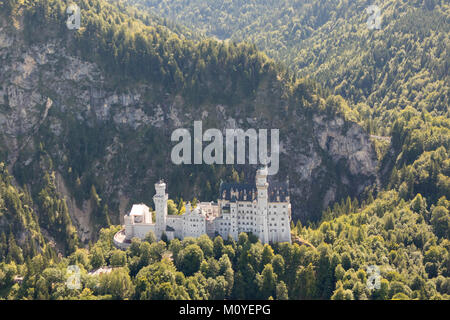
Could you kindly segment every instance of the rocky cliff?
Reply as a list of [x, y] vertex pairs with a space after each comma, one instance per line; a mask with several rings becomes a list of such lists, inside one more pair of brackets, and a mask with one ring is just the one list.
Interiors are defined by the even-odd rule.
[[[267, 81], [262, 81], [253, 97], [231, 105], [207, 102], [197, 105], [187, 103], [182, 94], [176, 94], [153, 82], [126, 83], [118, 86], [111, 76], [93, 62], [85, 61], [69, 50], [63, 40], [54, 38], [28, 46], [23, 33], [23, 20], [12, 25], [4, 22], [0, 25], [0, 161], [5, 161], [19, 185], [33, 185], [39, 174], [40, 163], [38, 154], [45, 152], [51, 160], [56, 176], [57, 191], [66, 198], [71, 216], [83, 241], [93, 238], [96, 210], [89, 192], [94, 185], [103, 204], [107, 204], [112, 223], [118, 223], [133, 201], [142, 201], [152, 205], [151, 198], [154, 192], [153, 182], [162, 177], [167, 180], [170, 197], [191, 199], [195, 196], [204, 200], [215, 200], [220, 180], [230, 176], [230, 168], [219, 166], [193, 165], [177, 166], [170, 163], [170, 152], [174, 144], [170, 140], [171, 133], [178, 127], [192, 128], [194, 120], [203, 120], [204, 129], [211, 127], [223, 129], [230, 127], [280, 129], [280, 173], [271, 179], [278, 180], [289, 179], [294, 220], [317, 219], [323, 209], [336, 200], [347, 195], [358, 196], [366, 187], [375, 183], [377, 167], [376, 154], [368, 136], [356, 123], [346, 120], [340, 115], [320, 111], [326, 100], [313, 92], [303, 104], [284, 98], [278, 87]], [[248, 179], [253, 179], [255, 166], [235, 166]]]

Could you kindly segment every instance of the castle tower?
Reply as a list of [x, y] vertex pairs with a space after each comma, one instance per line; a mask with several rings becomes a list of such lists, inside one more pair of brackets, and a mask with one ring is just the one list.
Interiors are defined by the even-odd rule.
[[257, 170], [256, 177], [257, 199], [257, 204], [256, 208], [257, 212], [257, 228], [260, 239], [262, 243], [268, 243], [269, 239], [268, 234], [268, 189], [269, 183], [267, 182], [268, 170], [266, 166]]
[[166, 229], [167, 211], [167, 207], [168, 195], [165, 191], [166, 185], [161, 179], [155, 186], [156, 193], [153, 198], [156, 214], [156, 221], [155, 236], [159, 239], [161, 238], [162, 234]]

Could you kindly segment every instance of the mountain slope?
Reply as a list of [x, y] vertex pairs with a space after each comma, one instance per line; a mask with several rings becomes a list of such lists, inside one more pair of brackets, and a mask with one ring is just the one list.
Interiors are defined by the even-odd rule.
[[[68, 2], [55, 0], [7, 0], [0, 5], [0, 298], [13, 299], [416, 299], [448, 299], [450, 292], [450, 201], [449, 119], [445, 112], [432, 106], [420, 110], [416, 105], [381, 113], [386, 120], [378, 133], [388, 132], [392, 137], [370, 137], [358, 123], [376, 126], [368, 114], [355, 112], [342, 97], [329, 94], [313, 81], [300, 79], [250, 45], [210, 40], [182, 35], [184, 29], [126, 8], [101, 1], [79, 1], [82, 12], [82, 28], [77, 31], [67, 31], [65, 9]], [[205, 237], [156, 243], [150, 234], [144, 241], [135, 240], [126, 252], [113, 248], [112, 237], [120, 228], [119, 219], [135, 201], [151, 204], [154, 182], [162, 176], [167, 180], [170, 196], [215, 201], [220, 180], [253, 179], [254, 166], [175, 166], [170, 161], [170, 134], [178, 127], [192, 128], [193, 121], [202, 119], [205, 128], [281, 128], [281, 169], [275, 180], [289, 179], [296, 226], [291, 229], [298, 243], [262, 245], [253, 235], [241, 234], [237, 241]], [[316, 5], [304, 5], [310, 9], [311, 28], [320, 28], [330, 17]], [[80, 288], [71, 290], [67, 285], [69, 264], [80, 268]], [[101, 277], [86, 273], [102, 266], [115, 268]], [[379, 287], [371, 288], [366, 282], [378, 274]], [[435, 99], [446, 101], [440, 92]], [[273, 5], [279, 2], [253, 1]]]
[[[342, 95], [349, 103], [356, 119], [372, 136], [380, 162], [378, 178], [380, 190], [396, 190], [406, 199], [412, 200], [419, 194], [427, 198], [429, 208], [443, 196], [450, 198], [450, 175], [448, 158], [450, 145], [449, 95], [450, 91], [449, 62], [450, 7], [446, 1], [401, 1], [393, 0], [373, 3], [366, 1], [307, 1], [285, 0], [280, 1], [260, 0], [250, 1], [140, 0], [123, 1], [166, 17], [220, 39], [230, 38], [254, 43], [270, 56], [291, 66], [297, 73], [319, 81], [334, 94]], [[367, 23], [369, 16], [366, 10], [371, 3], [379, 6], [382, 19], [380, 29], [369, 30]]]
[[[313, 78], [353, 103], [362, 114], [368, 130], [381, 135], [388, 135], [393, 122], [394, 111], [410, 106], [420, 111], [425, 110], [436, 115], [448, 115], [450, 85], [449, 80], [450, 7], [446, 1], [435, 0], [425, 1], [403, 1], [393, 0], [380, 2], [358, 1], [332, 1], [328, 0], [310, 1], [284, 0], [280, 1], [262, 0], [249, 1], [149, 0], [132, 0], [123, 2], [134, 4], [149, 11], [163, 16], [220, 39], [230, 39], [254, 43], [271, 57], [283, 62], [297, 70], [300, 75]], [[379, 6], [382, 19], [380, 29], [370, 30], [366, 24], [370, 15], [365, 11], [371, 4]]]
[[116, 224], [133, 202], [141, 201], [151, 205], [154, 181], [162, 177], [168, 180], [169, 194], [187, 199], [216, 200], [220, 180], [253, 179], [255, 167], [236, 165], [237, 176], [231, 166], [175, 166], [170, 161], [170, 134], [178, 127], [192, 128], [194, 120], [203, 120], [205, 130], [210, 127], [222, 129], [235, 126], [243, 128], [279, 128], [281, 140], [280, 172], [274, 179], [279, 180], [290, 179], [294, 219], [317, 220], [325, 208], [336, 199], [348, 196], [356, 197], [376, 181], [376, 154], [368, 135], [353, 121], [354, 117], [343, 99], [332, 96], [326, 97], [315, 83], [296, 79], [252, 46], [208, 40], [194, 41], [181, 38], [165, 27], [147, 26], [103, 1], [81, 1], [82, 28], [75, 32], [65, 27], [64, 1], [11, 2], [13, 5], [1, 11], [9, 13], [2, 20], [0, 44], [2, 94], [0, 119], [2, 148], [2, 161], [6, 161], [18, 184], [30, 186], [33, 197], [37, 197], [42, 174], [39, 154], [44, 153], [50, 158], [55, 176], [56, 192], [66, 199], [69, 212], [82, 240], [87, 241], [96, 235], [92, 231], [111, 222]]

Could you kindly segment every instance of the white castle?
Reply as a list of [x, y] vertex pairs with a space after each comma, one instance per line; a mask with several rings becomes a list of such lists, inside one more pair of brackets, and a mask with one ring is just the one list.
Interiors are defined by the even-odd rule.
[[202, 202], [194, 210], [188, 203], [184, 215], [168, 215], [166, 185], [162, 180], [155, 184], [156, 193], [153, 198], [156, 212], [156, 222], [152, 222], [152, 214], [147, 206], [143, 204], [133, 205], [130, 213], [124, 217], [125, 228], [122, 232], [122, 242], [115, 236], [115, 242], [122, 243], [122, 247], [134, 237], [144, 239], [151, 230], [159, 240], [164, 233], [169, 241], [174, 238], [197, 237], [206, 234], [212, 237], [219, 235], [226, 240], [230, 236], [236, 241], [240, 232], [254, 233], [262, 243], [287, 242], [291, 243], [290, 225], [291, 219], [291, 206], [288, 191], [288, 183], [268, 183], [267, 178], [268, 172], [266, 167], [257, 171], [255, 184], [220, 183], [220, 197], [216, 203], [210, 202]]

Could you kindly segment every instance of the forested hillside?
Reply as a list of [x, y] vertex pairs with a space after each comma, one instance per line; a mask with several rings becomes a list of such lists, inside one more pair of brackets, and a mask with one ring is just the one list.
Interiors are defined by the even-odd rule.
[[[204, 129], [237, 127], [248, 128], [280, 129], [282, 150], [278, 180], [290, 179], [294, 220], [319, 220], [322, 211], [335, 200], [348, 196], [359, 197], [377, 181], [377, 157], [369, 137], [357, 123], [357, 116], [342, 98], [327, 93], [316, 82], [300, 79], [251, 45], [243, 43], [226, 43], [210, 39], [201, 40], [178, 36], [181, 29], [160, 25], [147, 14], [130, 15], [131, 9], [121, 9], [104, 1], [80, 1], [82, 28], [70, 31], [66, 26], [65, 1], [37, 1], [7, 1], [2, 8], [2, 80], [1, 158], [20, 185], [36, 186], [41, 176], [40, 154], [44, 153], [50, 158], [55, 174], [56, 193], [62, 198], [66, 197], [69, 212], [83, 242], [95, 239], [98, 228], [112, 223], [117, 224], [133, 202], [151, 203], [155, 180], [165, 177], [173, 198], [216, 200], [220, 181], [254, 180], [255, 166], [176, 166], [170, 162], [170, 134], [178, 127], [192, 128], [194, 120], [204, 120]], [[37, 198], [39, 189], [32, 187], [32, 196]]]
[[[209, 36], [253, 43], [270, 56], [292, 67], [302, 76], [311, 77], [350, 101], [361, 114], [366, 126], [371, 133], [388, 136], [397, 111], [410, 106], [420, 111], [425, 110], [437, 115], [448, 115], [449, 96], [450, 26], [450, 6], [446, 0], [402, 1], [395, 0], [383, 1], [342, 1], [322, 0], [318, 1], [288, 0], [221, 1], [183, 0], [132, 0], [125, 3], [133, 3], [172, 20], [184, 24]], [[370, 15], [365, 10], [372, 4], [379, 6], [382, 19], [381, 29], [370, 30], [366, 25]]]
[[[371, 197], [361, 205], [350, 201], [340, 206], [316, 228], [302, 227], [299, 222], [292, 232], [301, 239], [302, 245], [283, 243], [263, 246], [254, 235], [241, 233], [238, 241], [218, 237], [211, 239], [205, 235], [198, 238], [157, 242], [151, 232], [143, 242], [135, 238], [126, 252], [113, 247], [112, 237], [121, 227], [113, 227], [101, 230], [99, 241], [85, 249], [81, 247], [67, 257], [57, 257], [46, 254], [38, 254], [24, 264], [20, 259], [20, 249], [11, 246], [7, 259], [0, 264], [0, 297], [11, 299], [281, 299], [450, 299], [450, 265], [448, 233], [448, 201], [443, 198], [429, 209], [426, 199], [419, 195], [411, 201], [405, 201], [394, 191], [382, 193], [375, 201]], [[370, 289], [367, 285], [367, 280], [374, 275], [367, 268], [373, 265], [379, 268], [378, 286]], [[110, 273], [100, 275], [87, 272], [106, 265]], [[68, 265], [77, 265], [80, 271], [76, 275], [67, 271]], [[24, 278], [20, 285], [14, 280], [17, 273]], [[68, 285], [75, 275], [77, 288]]]
[[[80, 30], [66, 29], [68, 0], [5, 0], [0, 3], [0, 299], [450, 299], [450, 138], [448, 65], [449, 7], [445, 1], [380, 1], [384, 21], [380, 30], [367, 30], [367, 1], [201, 1], [141, 0], [125, 1], [79, 0], [82, 21]], [[184, 199], [216, 200], [221, 180], [237, 182], [254, 179], [255, 166], [176, 166], [170, 163], [170, 135], [175, 128], [191, 128], [194, 120], [203, 120], [204, 128], [279, 128], [281, 141], [280, 172], [273, 180], [289, 180], [293, 215], [292, 229], [293, 243], [262, 245], [253, 234], [241, 234], [238, 240], [202, 237], [156, 242], [152, 233], [144, 240], [135, 239], [125, 252], [113, 246], [113, 235], [120, 230], [121, 218], [133, 203], [143, 202], [151, 206], [155, 182], [162, 177], [168, 182], [171, 214], [183, 210]], [[380, 270], [380, 287], [372, 289], [367, 285], [372, 265]], [[79, 267], [79, 286], [70, 287], [73, 276], [67, 266]], [[90, 273], [103, 266], [111, 273], [100, 275]]]

